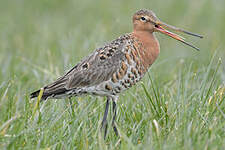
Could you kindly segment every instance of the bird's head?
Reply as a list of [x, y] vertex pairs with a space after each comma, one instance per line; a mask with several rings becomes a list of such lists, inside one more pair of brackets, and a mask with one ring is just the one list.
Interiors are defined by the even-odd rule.
[[154, 12], [150, 10], [143, 9], [138, 11], [133, 15], [133, 25], [134, 31], [150, 32], [151, 33], [156, 32], [160, 32], [169, 36], [197, 50], [199, 50], [198, 48], [189, 43], [185, 41], [184, 42], [184, 38], [180, 36], [165, 29], [165, 28], [173, 30], [178, 32], [182, 32], [187, 34], [201, 38], [203, 38], [203, 36], [193, 33], [189, 32], [184, 30], [167, 24], [159, 20], [156, 16]]

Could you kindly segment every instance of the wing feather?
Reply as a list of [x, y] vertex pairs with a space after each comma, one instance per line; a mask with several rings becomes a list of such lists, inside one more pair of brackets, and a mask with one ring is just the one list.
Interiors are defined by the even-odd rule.
[[[100, 83], [108, 80], [112, 77], [113, 73], [117, 72], [121, 66], [121, 62], [125, 59], [124, 49], [126, 48], [127, 44], [127, 40], [129, 35], [124, 35], [115, 40], [108, 44], [103, 47], [96, 50], [91, 54], [78, 63], [77, 65], [70, 70], [63, 76], [59, 78], [54, 82], [44, 87], [43, 99], [47, 99], [47, 98], [52, 96], [53, 97], [62, 94], [72, 89], [81, 88], [87, 87], [100, 84]], [[37, 96], [38, 95], [38, 91], [36, 91], [31, 94], [32, 98]]]
[[[121, 42], [120, 49], [115, 50], [114, 54], [113, 54], [108, 57], [106, 53], [106, 55], [105, 59], [101, 59], [102, 56], [101, 51], [107, 52], [104, 48], [99, 50], [97, 54], [91, 55], [89, 59], [83, 61], [80, 65], [76, 70], [75, 69], [71, 75], [70, 73], [69, 81], [67, 85], [67, 88], [70, 89], [78, 87], [91, 86], [96, 85], [104, 81], [105, 81], [109, 80], [112, 76], [120, 67], [121, 61], [123, 61], [125, 59], [125, 55], [122, 50], [123, 47], [124, 49], [125, 44]], [[86, 64], [88, 64], [88, 68], [84, 68], [82, 67]], [[110, 49], [109, 47], [108, 50]]]

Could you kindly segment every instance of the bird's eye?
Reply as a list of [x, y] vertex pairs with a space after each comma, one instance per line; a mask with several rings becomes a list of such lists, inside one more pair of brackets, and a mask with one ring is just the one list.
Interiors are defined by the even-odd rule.
[[145, 22], [146, 20], [146, 18], [145, 17], [141, 17], [140, 20]]

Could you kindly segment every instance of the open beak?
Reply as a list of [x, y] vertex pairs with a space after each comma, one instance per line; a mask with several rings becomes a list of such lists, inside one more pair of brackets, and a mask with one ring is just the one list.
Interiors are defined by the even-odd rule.
[[[162, 22], [157, 22], [155, 26], [155, 30], [162, 33], [167, 35], [187, 45], [199, 51], [199, 48], [196, 47], [189, 43], [185, 41], [183, 37], [180, 36], [165, 29], [166, 28], [173, 30], [178, 32], [182, 32], [196, 37], [203, 38], [203, 36], [193, 33], [189, 32], [179, 28], [173, 27], [175, 26], [168, 25]], [[165, 28], [163, 28], [164, 26]]]

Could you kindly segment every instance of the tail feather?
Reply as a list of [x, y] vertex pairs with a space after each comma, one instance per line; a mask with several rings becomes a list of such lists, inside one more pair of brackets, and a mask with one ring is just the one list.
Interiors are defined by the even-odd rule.
[[37, 97], [39, 94], [40, 90], [38, 90], [30, 94], [30, 97], [31, 99]]
[[[67, 82], [67, 78], [64, 76], [58, 79], [54, 82], [44, 87], [44, 90], [41, 100], [46, 100], [46, 99], [51, 97], [52, 98], [56, 98], [61, 96], [59, 95], [63, 95], [66, 94], [67, 90], [68, 92], [69, 90], [65, 88]], [[38, 97], [38, 96], [40, 92], [40, 90], [38, 90], [30, 94], [30, 98], [33, 98]]]
[[[30, 99], [38, 97], [38, 96], [40, 92], [40, 90], [38, 90], [30, 94]], [[51, 95], [48, 95], [48, 94], [44, 92], [41, 98], [41, 100], [45, 100]]]
[[[53, 90], [53, 91], [49, 89], [44, 89], [44, 90], [41, 100], [45, 100], [50, 97], [54, 98], [55, 97], [59, 97], [61, 95], [66, 94], [67, 91], [70, 91], [65, 88], [61, 88], [59, 89]], [[38, 90], [30, 94], [30, 98], [32, 99], [33, 98], [38, 97], [38, 96], [40, 92], [40, 90]]]

